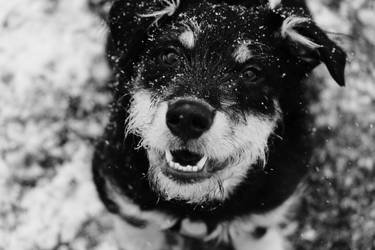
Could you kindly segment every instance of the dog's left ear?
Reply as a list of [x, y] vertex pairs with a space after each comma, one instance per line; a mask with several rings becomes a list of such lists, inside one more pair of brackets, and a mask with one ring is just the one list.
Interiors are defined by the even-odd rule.
[[341, 86], [345, 86], [345, 76], [346, 54], [336, 43], [329, 39], [325, 32], [321, 29], [308, 17], [303, 17], [291, 16], [282, 20], [282, 24], [279, 33], [284, 44], [290, 52], [300, 60], [314, 67], [321, 63], [321, 62], [325, 64], [334, 80]]

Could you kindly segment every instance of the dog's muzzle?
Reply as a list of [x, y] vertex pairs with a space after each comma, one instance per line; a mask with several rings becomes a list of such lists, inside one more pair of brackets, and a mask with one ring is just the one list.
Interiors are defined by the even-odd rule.
[[[182, 99], [169, 104], [167, 113], [166, 114], [166, 123], [171, 133], [185, 143], [199, 138], [207, 131], [211, 128], [215, 115], [215, 110], [209, 105], [199, 101]], [[190, 151], [183, 148], [180, 150], [171, 151], [167, 150], [165, 156], [168, 167], [167, 171], [169, 175], [172, 175], [181, 179], [190, 179], [200, 177], [207, 177], [207, 173], [205, 173], [204, 168], [208, 160], [207, 156]]]

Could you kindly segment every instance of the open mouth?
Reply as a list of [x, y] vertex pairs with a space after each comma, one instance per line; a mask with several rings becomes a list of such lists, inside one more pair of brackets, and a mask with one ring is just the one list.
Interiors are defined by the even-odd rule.
[[213, 159], [209, 159], [207, 155], [196, 153], [186, 149], [182, 150], [165, 150], [165, 164], [162, 168], [162, 172], [168, 177], [176, 181], [183, 183], [191, 183], [198, 182], [211, 177], [218, 171], [222, 170], [225, 166], [229, 165], [227, 161], [219, 162]]
[[204, 168], [208, 158], [204, 155], [197, 154], [187, 150], [182, 150], [172, 151], [168, 150], [165, 152], [165, 156], [168, 166], [173, 170], [182, 172], [187, 173], [197, 173], [201, 172]]

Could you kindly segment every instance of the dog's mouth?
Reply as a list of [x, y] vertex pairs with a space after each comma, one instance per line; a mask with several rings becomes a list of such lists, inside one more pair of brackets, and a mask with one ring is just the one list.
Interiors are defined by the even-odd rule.
[[187, 150], [181, 150], [173, 151], [167, 150], [165, 154], [166, 159], [169, 167], [178, 171], [180, 171], [188, 173], [196, 173], [202, 171], [207, 161], [208, 157], [204, 155], [197, 154]]
[[186, 182], [191, 183], [197, 181], [202, 180], [211, 176], [214, 171], [208, 166], [213, 164], [213, 160], [209, 160], [207, 156], [205, 155], [189, 151], [190, 150], [176, 150], [174, 151], [166, 150], [165, 155], [165, 159], [166, 163], [163, 169], [164, 174], [169, 177], [177, 181]]

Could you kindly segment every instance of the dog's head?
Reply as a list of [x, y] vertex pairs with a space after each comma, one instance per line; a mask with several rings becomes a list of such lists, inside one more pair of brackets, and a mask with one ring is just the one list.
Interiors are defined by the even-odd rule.
[[254, 166], [265, 164], [269, 139], [279, 124], [283, 122], [283, 110], [279, 102], [286, 85], [299, 84], [321, 61], [325, 64], [333, 77], [340, 85], [344, 85], [345, 53], [319, 29], [310, 18], [304, 6], [291, 6], [280, 1], [257, 1], [235, 1], [206, 1], [162, 0], [132, 1], [120, 0], [114, 3], [110, 16], [111, 35], [117, 51], [113, 59], [120, 75], [125, 75], [126, 82], [119, 82], [124, 86], [131, 99], [126, 131], [140, 138], [140, 146], [147, 151], [149, 164], [148, 177], [154, 188], [167, 199], [178, 199], [196, 203], [211, 200], [225, 200]]

